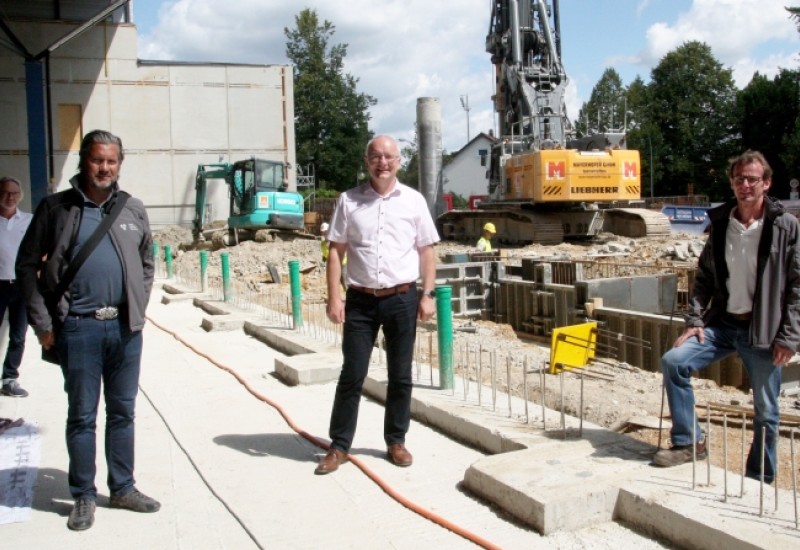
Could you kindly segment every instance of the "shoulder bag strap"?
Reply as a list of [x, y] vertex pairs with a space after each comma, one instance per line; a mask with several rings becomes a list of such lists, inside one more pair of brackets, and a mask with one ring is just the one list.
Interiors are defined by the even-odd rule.
[[88, 257], [94, 250], [119, 215], [128, 199], [129, 194], [123, 191], [118, 191], [115, 201], [111, 210], [104, 218], [68, 266], [57, 285], [54, 294], [56, 303], [58, 302], [69, 286], [77, 272]]

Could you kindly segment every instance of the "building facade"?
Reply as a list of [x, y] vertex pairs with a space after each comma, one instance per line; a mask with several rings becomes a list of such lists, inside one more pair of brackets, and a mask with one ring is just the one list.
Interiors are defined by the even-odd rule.
[[[16, 176], [26, 187], [25, 209], [34, 209], [38, 188], [52, 192], [65, 188], [77, 170], [80, 136], [94, 129], [107, 129], [122, 138], [127, 155], [119, 178], [122, 186], [144, 201], [153, 225], [188, 224], [194, 216], [194, 185], [198, 163], [234, 162], [251, 156], [287, 163], [290, 190], [296, 189], [293, 86], [293, 71], [290, 65], [249, 65], [148, 61], [138, 59], [136, 26], [131, 22], [127, 4], [73, 37], [69, 35], [83, 23], [64, 16], [55, 21], [37, 0], [4, 1], [4, 24], [11, 32], [17, 48], [0, 48], [0, 118], [5, 124], [0, 136], [0, 174]], [[227, 187], [222, 183], [210, 186], [208, 204], [212, 219], [226, 219], [228, 207]], [[116, 4], [107, 0], [68, 3], [84, 6], [75, 18], [86, 17], [101, 7]], [[41, 68], [41, 86], [36, 83]], [[43, 150], [36, 146], [37, 140], [44, 145]]]

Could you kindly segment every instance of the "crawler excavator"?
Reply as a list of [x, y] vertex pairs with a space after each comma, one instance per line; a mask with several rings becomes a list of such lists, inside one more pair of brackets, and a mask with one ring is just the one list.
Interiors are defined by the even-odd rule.
[[496, 91], [493, 99], [499, 122], [499, 135], [491, 151], [489, 163], [489, 198], [481, 202], [477, 210], [451, 210], [438, 218], [440, 233], [444, 239], [462, 240], [478, 238], [486, 221], [497, 225], [499, 241], [511, 244], [543, 243], [556, 244], [566, 239], [592, 238], [602, 231], [633, 237], [670, 233], [670, 221], [661, 213], [634, 206], [641, 201], [640, 157], [638, 151], [625, 149], [624, 133], [606, 133], [575, 139], [575, 132], [567, 115], [564, 97], [568, 81], [561, 58], [558, 0], [549, 5], [543, 0], [493, 0], [486, 46], [495, 67]]

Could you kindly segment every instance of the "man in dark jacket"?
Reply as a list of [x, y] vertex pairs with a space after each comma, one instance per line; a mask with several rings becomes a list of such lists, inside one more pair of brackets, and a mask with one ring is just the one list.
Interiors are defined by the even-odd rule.
[[97, 490], [95, 485], [96, 417], [102, 382], [104, 389], [106, 416], [106, 457], [111, 507], [143, 512], [156, 512], [161, 504], [137, 490], [134, 484], [134, 411], [139, 378], [145, 310], [153, 283], [154, 270], [151, 229], [142, 201], [130, 197], [117, 218], [79, 269], [63, 295], [55, 297], [55, 290], [67, 267], [123, 194], [118, 187], [119, 170], [124, 157], [121, 139], [108, 132], [95, 129], [83, 138], [79, 155], [79, 173], [71, 180], [72, 188], [46, 197], [38, 205], [17, 257], [16, 273], [28, 305], [28, 319], [45, 350], [55, 348], [65, 381], [68, 403], [66, 437], [69, 456], [69, 485], [75, 504], [68, 521], [68, 528], [75, 530], [89, 529], [93, 524]]
[[[746, 466], [746, 476], [772, 483], [776, 470], [781, 368], [793, 355], [800, 344], [800, 229], [797, 218], [785, 211], [781, 204], [767, 196], [771, 183], [772, 170], [763, 155], [756, 151], [747, 151], [730, 161], [728, 172], [735, 199], [709, 211], [710, 233], [700, 258], [685, 329], [672, 348], [662, 358], [664, 381], [673, 423], [671, 434], [672, 448], [656, 452], [653, 463], [666, 468], [692, 460], [694, 443], [696, 458], [706, 458], [706, 442], [693, 413], [695, 405], [691, 381], [691, 374], [734, 353], [739, 353], [752, 386], [755, 416], [754, 435]], [[761, 467], [762, 437], [766, 439], [763, 473]]]

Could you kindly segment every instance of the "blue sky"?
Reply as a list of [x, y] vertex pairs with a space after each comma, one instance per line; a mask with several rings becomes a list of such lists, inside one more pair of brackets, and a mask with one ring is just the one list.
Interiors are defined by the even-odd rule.
[[[464, 146], [467, 136], [467, 115], [458, 99], [465, 94], [469, 97], [470, 138], [493, 127], [492, 104], [492, 68], [484, 45], [490, 17], [490, 0], [385, 0], [379, 4], [368, 0], [308, 0], [297, 4], [283, 0], [133, 0], [134, 20], [139, 30], [139, 57], [145, 59], [272, 64], [286, 64], [284, 27], [295, 28], [294, 16], [307, 6], [337, 27], [332, 42], [349, 44], [345, 70], [360, 79], [359, 90], [374, 95], [379, 104], [371, 110], [373, 131], [413, 140], [417, 97], [438, 97], [441, 103], [443, 142], [449, 152]], [[709, 44], [716, 59], [733, 71], [738, 87], [746, 86], [755, 70], [772, 77], [779, 68], [800, 68], [800, 35], [783, 6], [800, 4], [800, 0], [560, 0], [563, 62], [570, 80], [567, 96], [568, 115], [573, 119], [606, 67], [614, 67], [627, 85], [638, 75], [648, 82], [651, 70], [665, 54], [691, 39]]]

